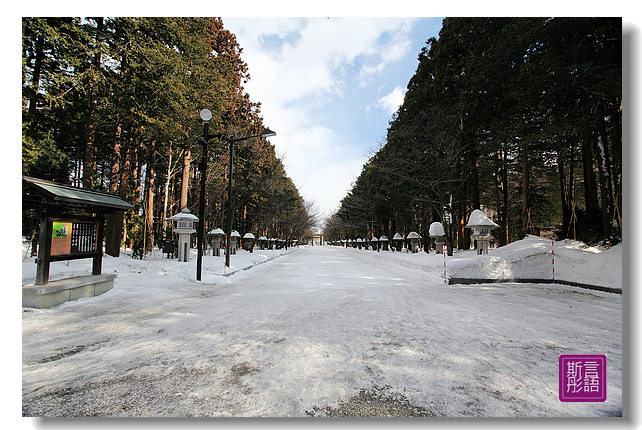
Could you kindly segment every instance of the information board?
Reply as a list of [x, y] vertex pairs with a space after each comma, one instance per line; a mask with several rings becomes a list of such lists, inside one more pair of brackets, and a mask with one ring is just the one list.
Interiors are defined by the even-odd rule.
[[57, 220], [52, 223], [51, 256], [72, 255], [96, 251], [97, 224], [94, 222], [85, 222], [69, 220]]

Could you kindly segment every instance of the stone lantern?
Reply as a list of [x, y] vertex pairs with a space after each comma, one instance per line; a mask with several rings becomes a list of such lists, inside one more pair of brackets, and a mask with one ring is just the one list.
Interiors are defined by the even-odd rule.
[[398, 233], [396, 233], [393, 238], [393, 252], [396, 247], [397, 252], [402, 250], [404, 238]]
[[434, 239], [435, 244], [436, 254], [443, 254], [443, 246], [445, 242], [445, 234], [443, 226], [440, 222], [433, 222], [429, 228], [429, 233], [430, 237]]
[[493, 237], [490, 233], [491, 230], [500, 226], [492, 221], [479, 209], [475, 209], [470, 216], [466, 228], [472, 229], [472, 238], [477, 241], [476, 249], [478, 255], [487, 254], [488, 250], [489, 244]]
[[361, 249], [363, 245], [363, 241], [364, 242], [362, 238], [357, 238], [357, 241], [356, 239], [358, 249]]
[[199, 221], [195, 215], [191, 214], [188, 208], [184, 208], [180, 213], [169, 218], [169, 220], [176, 222], [172, 232], [179, 234], [178, 255], [178, 260], [182, 262], [187, 262], [190, 258], [190, 235], [196, 232], [194, 228], [194, 223]]
[[410, 249], [412, 253], [417, 253], [419, 248], [419, 242], [421, 238], [421, 236], [417, 233], [413, 231], [407, 235], [407, 239], [410, 240]]
[[371, 245], [373, 250], [379, 251], [378, 243], [378, 239], [376, 237], [372, 237], [371, 241], [370, 239]]
[[384, 235], [382, 235], [379, 239], [379, 243], [382, 250], [384, 251], [388, 251], [388, 245], [389, 239]]
[[237, 244], [239, 240], [241, 237], [239, 233], [235, 230], [232, 230], [232, 232], [230, 236], [230, 243], [228, 244], [229, 250], [228, 248], [229, 255], [234, 255], [236, 254]]
[[221, 243], [225, 235], [224, 231], [220, 228], [216, 228], [208, 233], [208, 236], [210, 236], [212, 241], [213, 256], [220, 256]]
[[259, 242], [259, 246], [261, 250], [266, 250], [268, 247], [268, 238], [265, 236], [260, 236], [258, 240]]
[[253, 242], [255, 238], [254, 234], [247, 232], [243, 237], [243, 249], [250, 252], [251, 254], [253, 251]]

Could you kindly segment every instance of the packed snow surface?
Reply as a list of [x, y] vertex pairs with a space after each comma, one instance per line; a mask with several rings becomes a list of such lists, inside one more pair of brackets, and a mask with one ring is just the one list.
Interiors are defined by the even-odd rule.
[[[231, 257], [232, 268], [224, 268], [224, 257], [204, 256], [202, 282], [195, 281], [195, 254], [188, 263], [165, 259], [159, 251], [141, 261], [127, 255], [103, 258], [103, 273], [118, 273], [114, 289], [102, 295], [68, 302], [48, 310], [22, 309], [22, 382], [24, 416], [217, 416], [284, 417], [336, 415], [348, 410], [366, 414], [400, 413], [427, 416], [557, 417], [610, 416], [622, 413], [622, 295], [554, 284], [513, 284], [447, 285], [443, 278], [445, 258], [448, 271], [479, 273], [512, 270], [512, 276], [521, 277], [519, 271], [539, 272], [538, 278], [548, 276], [551, 241], [532, 237], [506, 247], [490, 250], [488, 256], [477, 256], [474, 250], [457, 252], [451, 257], [426, 253], [382, 252], [325, 246], [249, 252], [239, 251]], [[563, 403], [558, 400], [558, 358], [560, 354], [608, 354], [606, 403]], [[621, 248], [616, 247], [603, 251], [573, 242], [555, 242], [556, 271], [579, 282], [621, 285]], [[51, 263], [51, 280], [90, 273], [91, 259]], [[36, 266], [30, 257], [23, 264], [23, 285], [34, 283]]]

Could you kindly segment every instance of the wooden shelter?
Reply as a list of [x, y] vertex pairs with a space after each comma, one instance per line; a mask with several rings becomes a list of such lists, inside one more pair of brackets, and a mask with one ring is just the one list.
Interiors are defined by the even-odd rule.
[[[41, 215], [38, 239], [38, 250], [35, 286], [47, 286], [47, 288], [23, 287], [23, 306], [27, 295], [27, 305], [34, 307], [49, 307], [74, 298], [74, 289], [83, 288], [82, 296], [87, 296], [88, 286], [93, 286], [91, 296], [95, 295], [96, 285], [101, 285], [101, 291], [112, 288], [115, 275], [101, 275], [102, 267], [104, 222], [106, 214], [133, 209], [132, 205], [124, 201], [118, 196], [29, 177], [22, 177], [22, 209], [39, 210]], [[91, 276], [82, 277], [56, 281], [55, 285], [49, 282], [50, 262], [61, 261], [88, 258], [93, 260]], [[35, 297], [54, 293], [59, 298], [43, 301]], [[70, 298], [62, 300], [65, 296]]]

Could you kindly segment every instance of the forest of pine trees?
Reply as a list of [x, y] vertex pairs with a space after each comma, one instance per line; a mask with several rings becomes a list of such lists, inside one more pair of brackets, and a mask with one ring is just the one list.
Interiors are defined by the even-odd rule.
[[337, 212], [328, 219], [324, 233], [328, 240], [400, 234], [416, 231], [427, 241], [430, 222], [438, 221], [444, 224], [450, 251], [454, 245], [462, 250], [471, 247], [469, 232], [464, 227], [471, 212], [478, 207], [486, 210], [500, 227], [493, 233], [499, 246], [523, 238], [525, 234], [541, 234], [561, 238], [575, 238], [589, 243], [622, 238], [622, 19], [616, 18], [446, 18], [438, 38], [429, 39], [419, 55], [416, 73], [409, 81], [404, 101], [390, 123], [385, 143], [368, 161]]
[[[209, 133], [221, 133], [238, 137], [260, 134], [264, 127], [259, 104], [251, 101], [243, 86], [251, 78], [247, 66], [239, 57], [242, 50], [233, 34], [226, 30], [221, 18], [22, 18], [22, 84], [23, 104], [22, 171], [24, 175], [116, 194], [135, 206], [135, 210], [107, 217], [106, 253], [117, 256], [122, 244], [143, 253], [171, 236], [171, 224], [166, 220], [186, 206], [193, 213], [198, 214], [201, 147], [198, 143], [203, 133], [199, 112], [206, 107], [213, 112]], [[233, 208], [235, 230], [299, 241], [308, 235], [315, 222], [313, 210], [301, 197], [269, 142], [257, 138], [239, 142], [235, 151]], [[228, 155], [228, 145], [219, 138], [210, 142], [205, 201], [205, 231], [226, 225]], [[37, 226], [39, 215], [23, 211], [23, 235], [29, 237]]]

